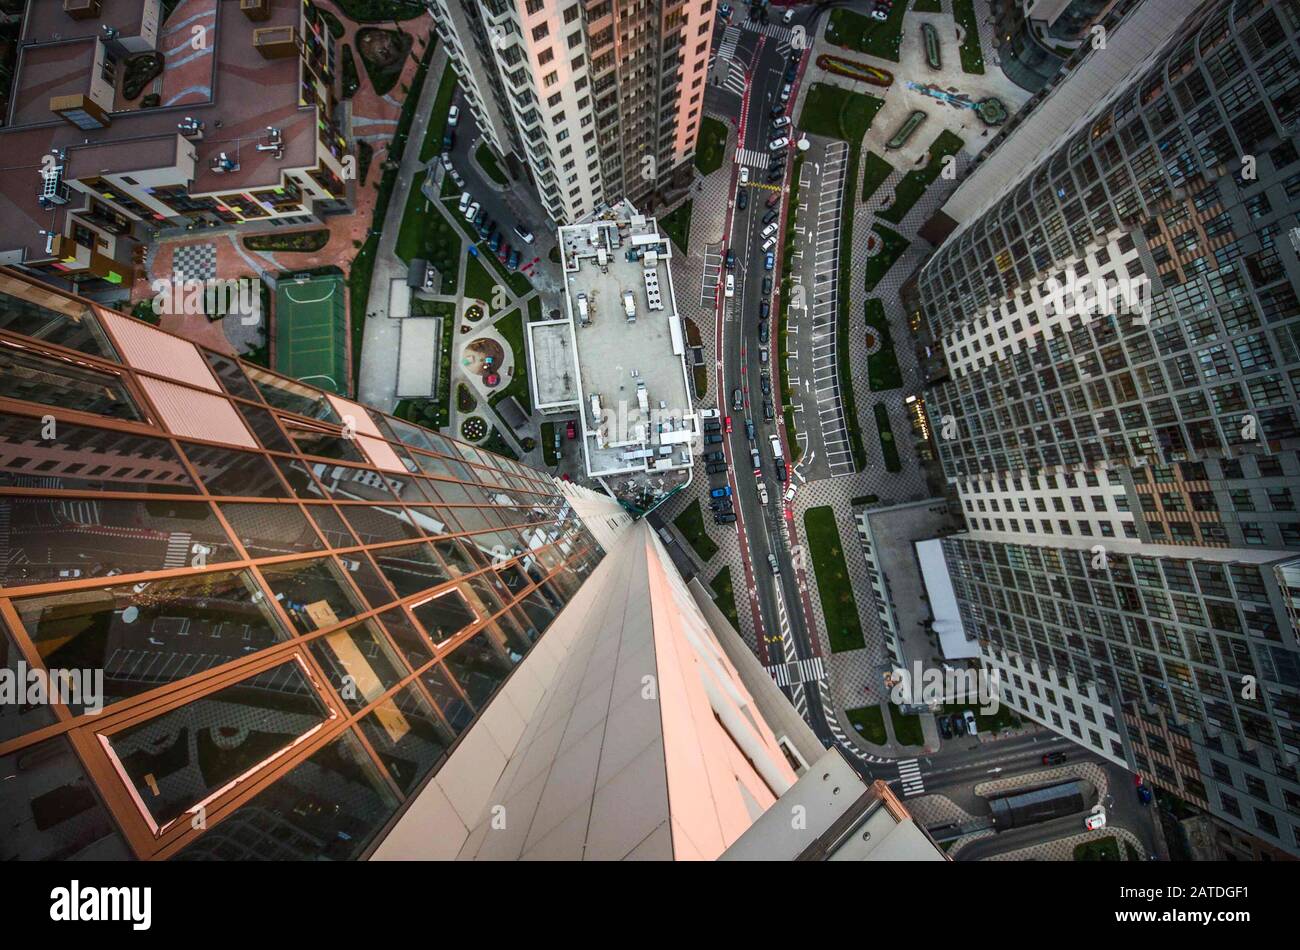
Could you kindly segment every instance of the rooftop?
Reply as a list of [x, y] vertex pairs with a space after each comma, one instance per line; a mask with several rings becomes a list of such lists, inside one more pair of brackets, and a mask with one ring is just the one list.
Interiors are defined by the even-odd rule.
[[656, 222], [625, 204], [605, 219], [559, 229], [566, 281], [566, 315], [563, 320], [534, 323], [530, 327], [537, 406], [546, 412], [580, 411], [586, 472], [593, 477], [631, 475], [611, 488], [650, 488], [657, 493], [669, 490], [688, 480], [698, 429], [686, 376], [684, 328], [676, 308], [669, 263], [672, 252], [669, 240], [659, 232]]

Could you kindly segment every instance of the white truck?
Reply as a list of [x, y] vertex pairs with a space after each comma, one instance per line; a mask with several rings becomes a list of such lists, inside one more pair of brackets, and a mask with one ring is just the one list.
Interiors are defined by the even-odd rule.
[[779, 461], [783, 459], [783, 452], [780, 438], [777, 434], [770, 437], [770, 442], [774, 459]]
[[632, 291], [628, 290], [623, 292], [623, 304], [627, 320], [632, 323], [636, 318], [636, 307], [634, 295]]
[[589, 319], [588, 299], [585, 293], [579, 293], [576, 298], [580, 323], [584, 325], [588, 323]]
[[765, 506], [769, 504], [769, 497], [766, 485], [761, 479], [756, 484], [760, 503]]

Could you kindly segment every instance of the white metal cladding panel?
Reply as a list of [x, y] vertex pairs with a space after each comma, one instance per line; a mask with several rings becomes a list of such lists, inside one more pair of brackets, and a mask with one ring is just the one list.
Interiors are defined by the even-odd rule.
[[186, 383], [219, 393], [221, 389], [198, 348], [190, 342], [145, 324], [96, 307], [96, 309], [115, 341], [124, 361], [131, 367], [153, 373], [168, 379]]
[[173, 434], [255, 449], [257, 445], [234, 406], [226, 398], [149, 377], [140, 377], [142, 387], [159, 412], [166, 428]]
[[406, 474], [407, 470], [395, 452], [386, 441], [364, 435], [358, 434], [357, 439], [369, 461], [376, 467], [385, 471], [391, 471]]
[[330, 393], [326, 393], [327, 398], [341, 418], [346, 422], [351, 419], [355, 432], [383, 439], [382, 434], [364, 407], [358, 403], [351, 401]]

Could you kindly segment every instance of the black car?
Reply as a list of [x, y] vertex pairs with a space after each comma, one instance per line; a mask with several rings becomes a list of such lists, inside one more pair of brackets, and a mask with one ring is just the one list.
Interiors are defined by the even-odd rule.
[[1045, 765], [1058, 765], [1064, 763], [1067, 759], [1067, 754], [1064, 752], [1054, 752], [1042, 756], [1042, 763]]
[[959, 737], [966, 736], [968, 732], [964, 717], [960, 714], [952, 714], [949, 718], [955, 736]]
[[770, 377], [763, 375], [760, 378], [760, 387], [764, 395], [767, 396], [771, 394], [771, 388]]
[[737, 199], [737, 206], [740, 211], [746, 209], [748, 202], [748, 190], [741, 190]]
[[766, 176], [768, 183], [774, 183], [782, 178], [783, 174], [783, 171], [775, 168], [768, 171]]
[[761, 344], [766, 345], [769, 340], [769, 331], [767, 322], [761, 322], [759, 325], [759, 331], [758, 336]]
[[771, 276], [764, 276], [762, 284], [762, 292], [764, 296], [768, 296], [772, 293], [773, 283]]
[[775, 119], [785, 114], [785, 106], [779, 103], [774, 105], [770, 111], [771, 118]]
[[760, 320], [766, 320], [770, 314], [770, 302], [765, 299], [760, 304], [759, 312], [760, 316]]
[[763, 400], [763, 413], [765, 421], [772, 421], [774, 417], [773, 405], [770, 400]]
[[953, 736], [951, 728], [946, 717], [939, 716], [935, 719], [942, 739], [951, 739]]
[[713, 433], [705, 435], [704, 440], [706, 444], [720, 444], [723, 440], [722, 434]]
[[777, 206], [781, 199], [780, 193], [772, 195], [767, 201], [765, 205], [769, 208], [773, 208]]
[[776, 472], [778, 481], [784, 484], [787, 480], [787, 471], [785, 463], [783, 460], [776, 460]]
[[722, 451], [712, 451], [704, 454], [704, 458], [706, 462], [725, 462], [725, 456]]
[[779, 215], [779, 211], [775, 209], [766, 212], [762, 219], [763, 225], [767, 225], [776, 220]]
[[735, 265], [735, 257], [734, 250], [728, 249], [725, 259], [725, 265], [727, 269], [734, 269]]
[[709, 433], [721, 431], [721, 423], [715, 420], [705, 421], [703, 428], [704, 432]]
[[725, 463], [709, 463], [706, 467], [707, 474], [721, 474], [727, 472], [727, 467]]
[[734, 513], [726, 512], [715, 514], [714, 518], [715, 524], [724, 524], [736, 522], [736, 516]]
[[710, 509], [717, 512], [728, 512], [732, 510], [732, 501], [728, 498], [720, 498], [714, 499], [710, 502]]
[[788, 83], [793, 82], [796, 77], [798, 67], [797, 62], [793, 62], [788, 67], [784, 75], [784, 81]]

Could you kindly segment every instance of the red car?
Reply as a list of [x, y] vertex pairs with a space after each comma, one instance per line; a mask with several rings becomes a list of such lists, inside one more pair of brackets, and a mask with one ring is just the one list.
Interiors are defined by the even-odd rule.
[[571, 440], [576, 439], [576, 425], [574, 420], [569, 420], [566, 424], [566, 437]]
[[732, 422], [730, 416], [726, 416], [724, 419], [724, 431], [729, 435], [732, 431]]
[[509, 243], [503, 243], [500, 248], [497, 255], [501, 263], [505, 263], [509, 256], [511, 249]]

